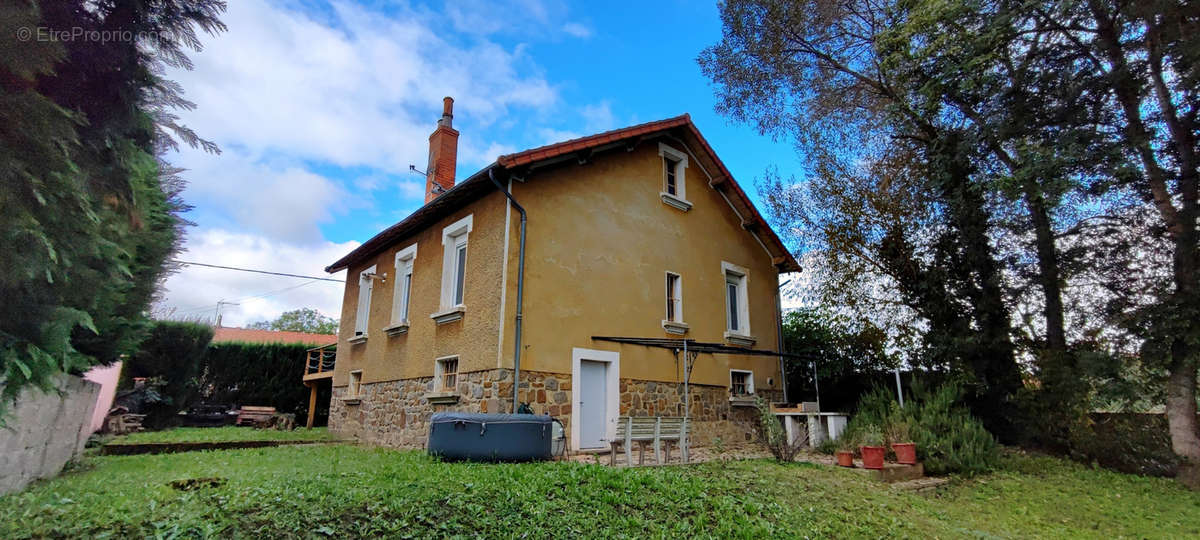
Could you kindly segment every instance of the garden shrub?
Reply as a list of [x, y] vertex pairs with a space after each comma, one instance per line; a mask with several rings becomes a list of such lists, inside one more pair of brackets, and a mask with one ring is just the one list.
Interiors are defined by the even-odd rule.
[[[304, 344], [266, 343], [245, 343], [228, 342], [210, 345], [202, 363], [201, 385], [204, 390], [204, 400], [209, 403], [236, 406], [273, 406], [278, 412], [295, 414], [297, 419], [307, 418], [310, 390], [301, 381], [307, 350], [313, 346]], [[316, 417], [323, 419], [328, 416], [328, 398], [319, 395], [318, 403], [327, 404], [318, 408]]]
[[162, 385], [157, 390], [161, 397], [160, 401], [147, 404], [143, 413], [147, 414], [144, 424], [148, 427], [159, 428], [169, 425], [174, 421], [177, 413], [187, 407], [196, 395], [197, 385], [196, 381], [205, 352], [213, 336], [213, 329], [206, 325], [193, 322], [175, 321], [156, 321], [151, 329], [148, 337], [143, 341], [138, 350], [127, 362], [123, 370], [122, 388], [132, 388], [132, 379], [140, 377], [162, 379]]
[[972, 475], [992, 470], [999, 462], [999, 447], [995, 439], [967, 409], [959, 404], [963, 394], [959, 385], [948, 383], [930, 391], [921, 384], [915, 382], [903, 408], [893, 399], [890, 391], [882, 387], [877, 387], [863, 396], [858, 405], [858, 412], [848, 424], [843, 436], [859, 439], [868, 431], [881, 428], [886, 431], [898, 431], [890, 428], [899, 423], [905, 424], [913, 442], [917, 444], [918, 459], [922, 461], [927, 472], [934, 474], [959, 474]]

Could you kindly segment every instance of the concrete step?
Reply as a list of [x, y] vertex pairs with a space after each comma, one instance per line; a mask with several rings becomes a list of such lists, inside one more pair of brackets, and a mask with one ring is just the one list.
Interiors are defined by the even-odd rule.
[[887, 483], [894, 483], [915, 480], [924, 477], [924, 471], [923, 464], [907, 465], [892, 463], [885, 463], [884, 468], [879, 470], [872, 470], [864, 469], [869, 476], [879, 481]]

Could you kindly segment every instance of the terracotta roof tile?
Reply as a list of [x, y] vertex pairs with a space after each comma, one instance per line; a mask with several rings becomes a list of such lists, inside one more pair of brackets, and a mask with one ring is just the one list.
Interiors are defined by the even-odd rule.
[[688, 114], [613, 130], [500, 156], [497, 161], [476, 173], [400, 222], [386, 229], [328, 267], [327, 271], [334, 272], [380, 252], [395, 242], [418, 231], [433, 221], [479, 197], [492, 187], [488, 179], [488, 171], [496, 167], [511, 169], [611, 143], [682, 127], [684, 131], [699, 143], [699, 154], [711, 161], [718, 168], [713, 173], [713, 184], [728, 184], [733, 188], [726, 191], [731, 201], [745, 217], [746, 221], [758, 226], [764, 233], [761, 238], [768, 246], [773, 258], [782, 258], [781, 268], [786, 271], [800, 271], [800, 266], [711, 147], [692, 122]]
[[298, 343], [314, 345], [322, 345], [336, 343], [338, 337], [333, 334], [320, 334], [300, 332], [224, 327], [216, 327], [214, 331], [213, 343], [233, 342], [252, 343]]

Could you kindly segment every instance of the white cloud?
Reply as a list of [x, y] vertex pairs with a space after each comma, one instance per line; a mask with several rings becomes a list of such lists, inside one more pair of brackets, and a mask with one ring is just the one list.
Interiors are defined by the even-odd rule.
[[510, 107], [546, 108], [558, 102], [558, 94], [520, 49], [509, 50], [485, 40], [461, 46], [441, 37], [429, 15], [412, 12], [390, 15], [343, 3], [335, 3], [327, 20], [315, 20], [311, 14], [255, 0], [232, 2], [224, 18], [230, 32], [206, 40], [204, 52], [193, 55], [195, 71], [174, 71], [169, 75], [187, 88], [187, 96], [200, 106], [196, 112], [184, 115], [187, 123], [205, 136], [225, 145], [239, 144], [252, 154], [271, 153], [347, 166], [368, 166], [399, 173], [407, 171], [408, 164], [423, 162], [427, 153], [427, 138], [440, 111], [442, 96], [454, 95], [456, 116], [471, 126], [485, 126], [507, 115]]
[[581, 109], [580, 113], [584, 120], [585, 129], [592, 133], [606, 131], [616, 128], [616, 119], [611, 109], [611, 105], [607, 100], [600, 103], [585, 106]]
[[[223, 306], [221, 312], [224, 326], [242, 326], [257, 321], [273, 319], [284, 311], [306, 307], [314, 308], [331, 317], [339, 318], [344, 284], [192, 266], [187, 266], [167, 279], [165, 286], [165, 299], [155, 308], [158, 314], [165, 317], [210, 320], [214, 318], [217, 301], [241, 304]], [[345, 271], [327, 275], [323, 268], [358, 246], [358, 242], [308, 244], [300, 245], [283, 243], [255, 235], [218, 230], [192, 231], [186, 250], [178, 256], [179, 260], [344, 280]]]
[[287, 159], [259, 160], [247, 155], [234, 147], [217, 156], [189, 149], [179, 153], [173, 162], [189, 170], [184, 174], [190, 181], [184, 194], [185, 200], [207, 213], [217, 213], [240, 228], [265, 235], [269, 238], [294, 243], [309, 243], [318, 241], [322, 238], [318, 225], [334, 218], [334, 214], [357, 204], [340, 183], [309, 171], [293, 160]]
[[580, 23], [574, 22], [569, 22], [562, 27], [564, 32], [572, 36], [583, 39], [591, 37], [593, 33], [590, 28]]

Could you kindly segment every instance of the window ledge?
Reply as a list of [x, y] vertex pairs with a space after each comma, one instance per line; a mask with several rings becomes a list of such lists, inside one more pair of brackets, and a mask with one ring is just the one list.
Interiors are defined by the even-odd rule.
[[454, 404], [459, 402], [460, 396], [456, 393], [442, 391], [444, 392], [434, 392], [428, 393], [423, 396], [430, 404]]
[[398, 335], [408, 333], [409, 325], [408, 321], [403, 321], [388, 327], [383, 330], [389, 337], [393, 337]]
[[360, 344], [367, 342], [367, 334], [360, 334], [362, 335], [357, 335], [348, 339], [348, 343], [352, 345]]
[[673, 334], [686, 334], [690, 328], [690, 326], [684, 322], [663, 320], [662, 325], [666, 332]]
[[460, 320], [464, 317], [465, 311], [465, 305], [457, 305], [431, 314], [430, 317], [439, 325]]
[[755, 395], [751, 394], [750, 395], [734, 396], [730, 396], [729, 401], [732, 407], [753, 407], [757, 406], [757, 400]]
[[345, 405], [359, 405], [361, 402], [361, 398], [355, 397], [353, 398], [343, 398], [342, 401]]
[[731, 344], [748, 347], [756, 344], [756, 338], [748, 335], [726, 331], [724, 334], [724, 339]]
[[666, 204], [685, 212], [691, 209], [693, 205], [691, 202], [671, 194], [664, 192], [660, 192], [661, 200]]

